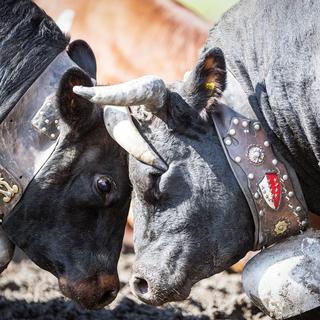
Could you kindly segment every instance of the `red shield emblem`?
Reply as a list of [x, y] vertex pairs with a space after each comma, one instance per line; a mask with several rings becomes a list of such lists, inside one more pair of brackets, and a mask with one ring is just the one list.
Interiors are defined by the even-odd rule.
[[276, 210], [279, 208], [281, 201], [281, 197], [282, 189], [278, 174], [274, 172], [270, 172], [272, 173], [266, 173], [264, 177], [260, 183], [259, 184], [259, 188], [261, 192], [264, 199], [268, 205], [268, 206], [274, 210]]

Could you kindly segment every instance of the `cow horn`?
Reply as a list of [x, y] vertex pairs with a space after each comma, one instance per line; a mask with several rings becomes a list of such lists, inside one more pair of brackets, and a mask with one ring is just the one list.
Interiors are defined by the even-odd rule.
[[157, 155], [149, 145], [143, 138], [137, 129], [132, 120], [131, 115], [128, 108], [124, 107], [106, 106], [104, 109], [104, 119], [105, 125], [111, 137], [124, 149], [130, 154], [140, 161], [157, 168], [163, 171], [167, 171], [167, 166], [163, 160]]
[[73, 92], [94, 103], [102, 105], [125, 106], [143, 105], [147, 111], [154, 113], [161, 109], [164, 105], [167, 97], [167, 89], [163, 80], [154, 76], [144, 76], [137, 79], [116, 85], [88, 87], [78, 86], [73, 87]]

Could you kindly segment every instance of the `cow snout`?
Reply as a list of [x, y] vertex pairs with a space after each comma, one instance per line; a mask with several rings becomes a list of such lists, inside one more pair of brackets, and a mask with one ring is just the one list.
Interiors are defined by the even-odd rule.
[[98, 309], [103, 307], [112, 302], [116, 297], [119, 290], [119, 280], [117, 274], [98, 274], [98, 275], [85, 279], [86, 280], [74, 281], [70, 280], [66, 277], [59, 277], [59, 283], [60, 289], [65, 296], [77, 302], [81, 306], [87, 309]]
[[187, 285], [181, 286], [175, 286], [175, 283], [173, 286], [166, 282], [158, 283], [138, 273], [137, 273], [132, 276], [130, 283], [131, 289], [134, 294], [142, 301], [150, 305], [159, 306], [167, 302], [172, 301], [178, 301], [185, 300], [188, 296], [192, 287]]
[[131, 280], [131, 286], [132, 290], [138, 297], [140, 299], [143, 301], [148, 303], [152, 297], [150, 286], [147, 280], [138, 275], [133, 275], [132, 279]]

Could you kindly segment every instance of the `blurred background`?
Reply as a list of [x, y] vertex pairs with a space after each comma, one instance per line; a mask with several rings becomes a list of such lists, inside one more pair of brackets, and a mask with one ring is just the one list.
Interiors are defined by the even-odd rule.
[[206, 39], [210, 28], [228, 8], [235, 4], [239, 0], [143, 0], [56, 0], [52, 1], [44, 0], [34, 0], [42, 8], [70, 34], [72, 40], [81, 38], [87, 41], [91, 46], [97, 58], [98, 68], [98, 83], [113, 83], [134, 78], [143, 74], [155, 74], [162, 77], [167, 81], [181, 79], [186, 71], [192, 68], [198, 56], [199, 51]]

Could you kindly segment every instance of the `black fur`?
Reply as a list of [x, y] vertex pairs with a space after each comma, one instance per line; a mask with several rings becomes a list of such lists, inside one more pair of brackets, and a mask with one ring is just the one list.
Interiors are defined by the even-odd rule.
[[0, 122], [3, 120], [19, 99], [56, 56], [67, 47], [69, 40], [60, 30], [50, 17], [49, 17], [39, 8], [29, 0], [2, 0], [0, 11], [0, 112]]
[[[90, 77], [95, 77], [95, 58], [90, 48], [83, 42], [77, 42], [69, 47], [68, 53], [85, 71], [75, 68], [68, 70], [61, 80], [56, 101], [61, 117], [60, 124], [61, 132], [56, 149], [26, 189], [22, 198], [12, 211], [4, 218], [3, 227], [9, 238], [27, 254], [33, 261], [59, 278], [60, 287], [63, 293], [85, 307], [90, 308], [102, 307], [114, 299], [119, 287], [117, 267], [129, 204], [130, 192], [126, 154], [108, 135], [103, 122], [103, 112], [101, 108], [75, 95], [72, 91], [73, 86], [78, 84], [93, 86]], [[68, 41], [51, 19], [33, 3], [27, 0], [17, 1], [4, 0], [1, 4], [0, 15], [0, 39], [1, 43], [0, 66], [1, 70], [0, 87], [0, 108], [2, 120], [37, 77], [61, 51], [66, 48]], [[107, 193], [99, 191], [96, 181], [105, 176], [112, 185]]]

